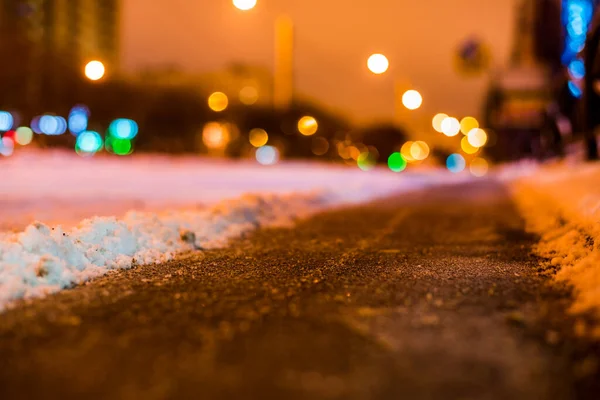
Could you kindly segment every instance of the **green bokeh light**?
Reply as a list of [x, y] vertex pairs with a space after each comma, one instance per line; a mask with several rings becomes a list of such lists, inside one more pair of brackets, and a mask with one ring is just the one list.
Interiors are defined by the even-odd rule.
[[394, 152], [396, 153], [391, 154], [389, 158], [388, 159], [388, 165], [390, 169], [391, 170], [395, 172], [401, 172], [405, 170], [407, 166], [407, 162], [404, 158], [399, 152]]
[[373, 154], [369, 152], [364, 152], [359, 155], [359, 156], [357, 160], [357, 164], [360, 169], [364, 171], [368, 171], [372, 169], [376, 166], [377, 160], [374, 154]]
[[131, 154], [132, 150], [132, 144], [131, 140], [127, 139], [122, 139], [110, 136], [106, 139], [106, 146], [107, 150], [117, 155], [121, 156]]

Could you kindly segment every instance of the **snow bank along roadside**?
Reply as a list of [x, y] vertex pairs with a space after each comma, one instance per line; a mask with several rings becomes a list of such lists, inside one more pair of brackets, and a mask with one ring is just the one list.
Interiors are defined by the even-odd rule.
[[353, 185], [344, 190], [336, 190], [307, 193], [260, 195], [246, 195], [233, 200], [228, 200], [202, 210], [186, 211], [173, 211], [160, 214], [145, 212], [129, 212], [121, 220], [114, 217], [97, 217], [85, 220], [72, 229], [64, 230], [59, 226], [51, 227], [40, 222], [29, 225], [23, 232], [0, 234], [0, 310], [16, 299], [40, 297], [105, 274], [110, 270], [128, 268], [133, 266], [168, 261], [181, 252], [225, 245], [228, 240], [258, 227], [286, 225], [328, 207], [360, 202], [397, 191], [415, 189], [424, 185], [447, 181], [447, 176], [438, 174], [416, 180], [399, 178], [393, 186], [386, 179], [378, 184], [377, 174], [375, 170], [372, 183], [364, 187]]
[[[520, 177], [511, 183], [517, 203], [521, 209], [529, 229], [540, 235], [541, 239], [535, 250], [537, 254], [548, 260], [549, 265], [557, 270], [556, 279], [572, 285], [576, 299], [570, 310], [575, 314], [591, 312], [600, 319], [600, 165], [595, 164], [562, 164], [540, 168], [527, 176]], [[600, 338], [600, 326], [590, 327], [587, 332]]]

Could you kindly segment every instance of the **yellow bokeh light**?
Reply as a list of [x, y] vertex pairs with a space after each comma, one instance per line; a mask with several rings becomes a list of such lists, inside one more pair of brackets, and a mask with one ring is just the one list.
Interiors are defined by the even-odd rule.
[[318, 124], [315, 118], [311, 116], [303, 116], [298, 122], [298, 129], [301, 134], [306, 136], [310, 136], [315, 134], [317, 132], [318, 128]]
[[367, 65], [369, 70], [375, 74], [383, 74], [388, 70], [389, 66], [389, 62], [386, 56], [382, 54], [372, 54], [368, 59]]
[[228, 107], [229, 101], [227, 95], [221, 92], [214, 92], [209, 96], [208, 100], [208, 104], [211, 110], [218, 112], [224, 111]]
[[452, 137], [457, 135], [460, 131], [460, 123], [456, 118], [450, 117], [448, 117], [443, 120], [441, 125], [442, 131], [446, 136]]
[[462, 119], [460, 123], [461, 131], [464, 135], [468, 135], [468, 134], [471, 130], [476, 129], [480, 127], [479, 122], [473, 117], [467, 116]]
[[469, 144], [470, 144], [475, 147], [479, 148], [484, 146], [487, 142], [488, 138], [487, 133], [482, 129], [477, 128], [470, 131], [467, 136]]
[[257, 148], [261, 147], [267, 144], [267, 143], [269, 139], [267, 132], [265, 130], [258, 128], [254, 129], [252, 129], [249, 134], [249, 141], [251, 145]]
[[86, 77], [91, 80], [95, 81], [99, 80], [105, 76], [106, 70], [104, 64], [99, 61], [95, 60], [87, 63], [84, 72]]
[[447, 114], [442, 113], [438, 113], [433, 117], [432, 122], [433, 129], [441, 133], [443, 132], [442, 128], [442, 124], [445, 119], [449, 117]]
[[361, 153], [361, 150], [357, 148], [359, 147], [353, 146], [349, 146], [347, 149], [348, 154], [353, 160], [357, 160]]
[[258, 91], [255, 87], [251, 86], [246, 86], [240, 90], [239, 96], [240, 102], [244, 104], [245, 105], [251, 105], [255, 104], [258, 100]]
[[410, 148], [410, 154], [412, 158], [418, 161], [421, 161], [426, 159], [429, 155], [430, 151], [429, 147], [426, 142], [421, 141], [417, 141], [413, 143], [412, 144]]
[[464, 153], [472, 155], [473, 154], [477, 153], [479, 150], [479, 148], [473, 146], [469, 143], [468, 138], [469, 137], [465, 136], [461, 139], [461, 148]]
[[256, 6], [257, 2], [257, 0], [233, 0], [233, 5], [237, 8], [243, 11], [251, 10], [252, 9]]
[[23, 146], [27, 145], [31, 143], [33, 138], [33, 132], [31, 128], [22, 126], [16, 129], [15, 138], [16, 143]]
[[489, 168], [489, 164], [488, 163], [485, 159], [481, 158], [476, 158], [471, 161], [470, 166], [470, 173], [476, 177], [481, 177], [485, 176], [488, 172]]
[[412, 148], [412, 145], [415, 143], [412, 141], [407, 141], [401, 148], [401, 152], [400, 150], [401, 155], [405, 158], [407, 162], [412, 162], [416, 161], [412, 156], [411, 152]]
[[225, 148], [228, 144], [230, 140], [230, 133], [228, 127], [224, 124], [216, 122], [209, 122], [204, 126], [202, 135], [202, 139], [207, 148], [213, 150], [221, 150]]
[[407, 90], [403, 95], [402, 100], [403, 104], [406, 108], [410, 110], [415, 110], [422, 106], [423, 99], [421, 95], [418, 91], [414, 90]]

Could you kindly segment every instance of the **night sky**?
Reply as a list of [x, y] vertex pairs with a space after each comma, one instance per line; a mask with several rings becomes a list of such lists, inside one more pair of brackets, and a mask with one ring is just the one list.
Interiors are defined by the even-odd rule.
[[[142, 67], [170, 64], [179, 65], [186, 70], [200, 72], [219, 70], [232, 61], [239, 61], [273, 68], [273, 22], [277, 14], [285, 13], [292, 17], [296, 25], [297, 42], [296, 85], [299, 91], [362, 121], [393, 117], [393, 80], [397, 78], [410, 81], [423, 95], [425, 102], [416, 118], [427, 120], [436, 112], [446, 112], [460, 117], [469, 114], [478, 115], [486, 78], [463, 79], [454, 71], [453, 58], [457, 46], [464, 40], [474, 35], [487, 43], [492, 50], [495, 64], [505, 64], [510, 51], [513, 33], [514, 0], [350, 0], [259, 0], [257, 8], [247, 12], [239, 11], [227, 0], [124, 0], [124, 42], [122, 59], [125, 70], [131, 73]], [[366, 59], [373, 52], [385, 53], [392, 65], [387, 75], [379, 76], [371, 75], [366, 68]]]

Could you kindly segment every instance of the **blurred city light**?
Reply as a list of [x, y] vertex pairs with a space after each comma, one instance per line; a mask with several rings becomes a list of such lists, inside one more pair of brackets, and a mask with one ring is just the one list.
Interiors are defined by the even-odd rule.
[[466, 162], [463, 156], [455, 153], [456, 154], [452, 154], [447, 158], [446, 165], [449, 171], [456, 173], [462, 172], [465, 168], [466, 166]]
[[131, 154], [133, 150], [133, 146], [131, 140], [114, 137], [109, 135], [105, 141], [105, 146], [106, 150], [116, 155], [123, 156]]
[[489, 167], [488, 163], [485, 159], [481, 158], [476, 158], [471, 161], [470, 166], [470, 171], [473, 176], [478, 177], [482, 177], [486, 175], [489, 169]]
[[569, 89], [573, 97], [578, 98], [582, 97], [582, 90], [575, 82], [584, 78], [586, 72], [584, 63], [581, 58], [580, 53], [584, 48], [586, 42], [587, 34], [591, 26], [594, 10], [596, 4], [596, 0], [562, 0], [562, 22], [564, 27], [565, 37], [564, 48], [561, 59], [563, 64], [567, 67], [571, 80], [569, 83]]
[[313, 135], [317, 132], [318, 128], [318, 124], [315, 118], [311, 116], [304, 116], [299, 120], [298, 125], [298, 129], [301, 134], [305, 136], [309, 136]]
[[443, 121], [450, 116], [444, 113], [438, 113], [433, 117], [432, 122], [433, 129], [440, 133], [443, 133], [442, 126]]
[[414, 90], [407, 90], [403, 95], [402, 100], [403, 104], [407, 109], [411, 110], [415, 110], [421, 107], [423, 100], [421, 95], [418, 91]]
[[568, 84], [568, 88], [573, 97], [577, 98], [581, 98], [583, 94], [583, 92], [581, 88], [574, 82], [573, 81], [569, 81]]
[[252, 129], [249, 134], [249, 141], [251, 145], [257, 148], [259, 148], [267, 144], [269, 138], [268, 134], [265, 130], [258, 128], [255, 129]]
[[479, 123], [476, 118], [468, 116], [463, 118], [460, 122], [460, 129], [463, 134], [466, 135], [472, 130], [480, 127]]
[[372, 54], [368, 59], [367, 64], [368, 68], [372, 73], [377, 74], [383, 74], [388, 70], [389, 66], [389, 62], [386, 56], [382, 54]]
[[228, 128], [226, 124], [215, 122], [210, 122], [205, 125], [203, 129], [202, 138], [203, 142], [208, 149], [215, 150], [220, 150], [225, 149], [228, 144], [230, 140], [230, 133]]
[[276, 147], [272, 146], [263, 146], [256, 150], [256, 159], [259, 164], [267, 166], [276, 164], [279, 160], [279, 151]]
[[11, 129], [12, 129], [14, 122], [14, 118], [12, 114], [6, 111], [0, 111], [0, 131], [7, 131]]
[[400, 153], [408, 163], [416, 161], [412, 156], [411, 154], [412, 146], [414, 143], [413, 141], [408, 141], [402, 145]]
[[325, 154], [329, 151], [329, 143], [326, 138], [320, 137], [314, 137], [312, 140], [311, 147], [312, 153], [318, 156], [326, 155]]
[[99, 61], [95, 60], [87, 63], [84, 71], [87, 78], [93, 81], [99, 80], [103, 78], [106, 72], [104, 64]]
[[225, 110], [228, 106], [229, 102], [227, 95], [222, 92], [214, 92], [209, 96], [208, 100], [208, 104], [210, 109], [216, 112], [220, 112]]
[[138, 133], [139, 129], [137, 124], [134, 120], [121, 118], [115, 120], [110, 124], [109, 129], [109, 134], [115, 138], [119, 139], [123, 139], [130, 140], [136, 137]]
[[362, 152], [358, 147], [354, 146], [348, 146], [346, 149], [347, 153], [349, 157], [350, 158], [356, 161], [360, 155], [362, 153], [368, 151], [368, 148], [365, 147]]
[[442, 131], [446, 136], [452, 137], [457, 135], [460, 131], [461, 125], [460, 127], [460, 123], [457, 118], [450, 117], [448, 117], [443, 120], [441, 125]]
[[65, 133], [67, 129], [67, 122], [63, 117], [51, 115], [43, 115], [38, 119], [34, 119], [36, 126], [35, 128], [32, 121], [32, 126], [33, 130], [37, 133], [41, 133], [47, 135], [61, 135]]
[[15, 139], [16, 143], [22, 146], [23, 146], [27, 145], [31, 143], [33, 138], [33, 131], [28, 127], [18, 127], [15, 134]]
[[103, 142], [102, 138], [98, 132], [92, 131], [85, 131], [80, 134], [77, 137], [75, 148], [77, 153], [84, 156], [92, 155], [99, 151], [103, 147]]
[[414, 160], [421, 161], [425, 160], [428, 156], [429, 156], [430, 152], [429, 146], [425, 142], [421, 141], [416, 141], [411, 145], [410, 150], [410, 154]]
[[3, 137], [0, 141], [0, 155], [6, 156], [7, 157], [13, 154], [14, 148], [14, 143], [12, 139], [8, 137]]
[[568, 71], [572, 79], [579, 80], [584, 78], [585, 74], [585, 65], [582, 59], [576, 59], [572, 61], [571, 62], [568, 67]]
[[404, 158], [399, 152], [395, 152], [390, 155], [388, 159], [388, 165], [389, 169], [395, 172], [401, 172], [405, 170], [407, 166], [407, 162]]
[[247, 11], [252, 9], [256, 6], [257, 2], [257, 0], [233, 0], [233, 5], [237, 8], [243, 11]]
[[255, 104], [258, 100], [258, 91], [255, 87], [251, 86], [246, 86], [240, 90], [239, 95], [240, 102], [244, 104], [245, 105], [251, 105]]
[[70, 113], [68, 119], [68, 129], [73, 135], [77, 135], [86, 130], [88, 126], [88, 114], [83, 110], [79, 108], [73, 108]]
[[469, 141], [467, 136], [464, 136], [461, 140], [461, 148], [464, 153], [471, 155], [477, 153], [479, 150], [479, 148], [471, 145]]
[[357, 159], [357, 164], [360, 169], [364, 171], [368, 171], [373, 169], [376, 165], [377, 161], [377, 156], [369, 151], [361, 153]]
[[482, 129], [477, 128], [470, 131], [467, 136], [469, 144], [475, 147], [479, 148], [485, 146], [488, 140], [488, 136], [486, 132]]

